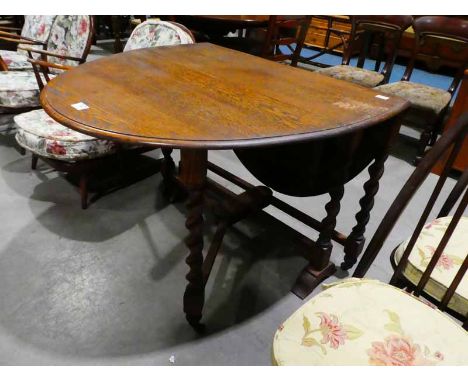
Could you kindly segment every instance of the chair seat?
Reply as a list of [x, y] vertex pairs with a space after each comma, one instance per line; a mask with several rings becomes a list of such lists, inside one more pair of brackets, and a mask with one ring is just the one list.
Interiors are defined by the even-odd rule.
[[63, 161], [72, 162], [100, 157], [111, 154], [117, 151], [118, 146], [115, 142], [96, 138], [78, 132], [68, 128], [52, 119], [42, 110], [36, 110], [20, 114], [15, 116], [14, 120], [17, 126], [16, 140], [21, 146], [39, 156]]
[[[15, 71], [9, 72], [0, 72], [0, 108], [4, 107], [7, 108], [17, 108], [36, 107], [40, 106], [39, 97], [40, 92], [34, 72], [30, 71]], [[50, 78], [54, 77], [52, 74]]]
[[384, 77], [383, 75], [377, 72], [361, 68], [351, 66], [347, 65], [339, 65], [330, 67], [317, 70], [317, 73], [323, 74], [334, 78], [358, 84], [362, 86], [369, 87], [375, 87], [383, 81]]
[[315, 296], [300, 308], [280, 326], [274, 337], [273, 350], [273, 361], [280, 365], [468, 365], [468, 333], [458, 324], [446, 315], [397, 288], [376, 280], [356, 279], [349, 279], [343, 282], [337, 283]]
[[419, 109], [433, 113], [437, 115], [448, 105], [451, 99], [451, 94], [442, 89], [432, 87], [427, 85], [405, 81], [401, 81], [379, 86], [374, 89], [382, 92], [382, 93], [399, 96], [409, 101], [413, 107]]
[[0, 56], [4, 63], [7, 65], [8, 69], [13, 71], [18, 70], [33, 70], [32, 65], [27, 60], [27, 56], [16, 51], [0, 50]]
[[[441, 256], [424, 290], [434, 298], [440, 301], [449, 287], [465, 258], [468, 254], [468, 217], [462, 217], [457, 226]], [[448, 226], [452, 218], [450, 217], [442, 217], [426, 225], [421, 232], [411, 253], [408, 259], [408, 263], [402, 273], [412, 284], [417, 285], [432, 256]], [[468, 276], [465, 274], [449, 303], [448, 307], [464, 316], [468, 315]], [[403, 242], [396, 250], [394, 256], [395, 263], [398, 264], [407, 246], [407, 242]]]

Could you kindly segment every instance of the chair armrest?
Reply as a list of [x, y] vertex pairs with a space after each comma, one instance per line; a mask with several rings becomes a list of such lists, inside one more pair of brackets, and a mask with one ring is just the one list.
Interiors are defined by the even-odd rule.
[[19, 34], [8, 32], [4, 31], [0, 29], [0, 36], [8, 37], [13, 38], [25, 40], [33, 42], [37, 44], [45, 44], [45, 42], [28, 37], [22, 36]]
[[67, 60], [78, 61], [76, 62], [82, 63], [86, 61], [82, 58], [79, 58], [75, 57], [62, 55], [57, 53], [54, 53], [49, 51], [27, 47], [19, 47], [19, 49], [32, 53], [36, 53], [40, 54], [44, 57], [46, 56], [50, 56], [59, 58]]
[[26, 59], [34, 66], [35, 65], [39, 66], [43, 68], [53, 68], [62, 70], [66, 71], [74, 68], [73, 66], [59, 64], [47, 62], [47, 61], [31, 59], [31, 58]]
[[21, 28], [13, 27], [4, 26], [0, 26], [0, 31], [17, 31], [21, 32], [22, 29]]

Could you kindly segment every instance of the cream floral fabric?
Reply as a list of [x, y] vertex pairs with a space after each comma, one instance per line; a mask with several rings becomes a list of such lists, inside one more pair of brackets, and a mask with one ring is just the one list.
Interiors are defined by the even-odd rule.
[[111, 141], [100, 139], [83, 134], [68, 128], [58, 123], [51, 118], [42, 110], [35, 110], [27, 113], [19, 114], [13, 118], [17, 126], [16, 141], [23, 147], [40, 156], [59, 160], [72, 162], [80, 160], [97, 158], [114, 153], [117, 149], [117, 144]]
[[8, 69], [12, 71], [17, 70], [32, 70], [32, 66], [27, 60], [27, 56], [20, 51], [15, 51], [1, 50], [0, 53], [1, 60], [7, 65]]
[[438, 115], [445, 107], [449, 103], [451, 98], [450, 93], [441, 89], [422, 84], [406, 81], [401, 81], [379, 86], [374, 89], [382, 92], [382, 93], [399, 96], [409, 101], [413, 107], [427, 111]]
[[137, 49], [160, 46], [186, 44], [190, 44], [194, 43], [192, 37], [185, 31], [183, 29], [172, 23], [158, 20], [148, 20], [137, 26], [132, 33], [125, 47], [124, 51], [128, 51]]
[[306, 303], [281, 325], [274, 336], [273, 351], [273, 362], [278, 365], [402, 365], [468, 365], [468, 334], [462, 327], [440, 311], [434, 309], [399, 289], [376, 280], [350, 279], [334, 285], [319, 294]]
[[[48, 39], [51, 31], [51, 27], [56, 15], [27, 15], [21, 32], [21, 36], [31, 38], [45, 43]], [[44, 48], [40, 45], [32, 47], [40, 49]], [[19, 51], [23, 54], [27, 54], [23, 51]], [[18, 47], [22, 47], [21, 43]], [[29, 45], [23, 45], [28, 47]]]
[[[436, 299], [441, 300], [447, 289], [450, 285], [464, 260], [468, 254], [468, 217], [462, 217], [435, 267], [425, 288], [426, 292]], [[408, 264], [403, 272], [406, 278], [416, 285], [419, 281], [423, 273], [430, 261], [452, 218], [450, 217], [444, 217], [435, 220], [424, 227], [410, 255]], [[465, 274], [458, 287], [448, 306], [464, 316], [468, 315], [468, 275]], [[395, 252], [395, 260], [398, 264], [408, 243], [404, 241]]]
[[[51, 52], [57, 53], [68, 56], [79, 58], [83, 57], [89, 37], [92, 32], [90, 15], [63, 15], [61, 16], [57, 16], [52, 26], [50, 36], [47, 45], [47, 50]], [[50, 56], [48, 58], [49, 62], [73, 66], [80, 64], [76, 61], [66, 60]]]
[[375, 87], [383, 81], [384, 77], [383, 75], [377, 72], [360, 68], [347, 65], [338, 65], [330, 67], [317, 70], [317, 73], [323, 74], [337, 79], [343, 80], [361, 85], [367, 87]]
[[[30, 38], [44, 42], [46, 42], [50, 34], [52, 24], [56, 16], [50, 15], [25, 15], [25, 22], [21, 32], [21, 36]], [[32, 66], [27, 60], [27, 52], [23, 50], [19, 49], [15, 51], [0, 50], [0, 57], [5, 62], [8, 67], [8, 70], [32, 70]], [[19, 44], [17, 48], [26, 47], [31, 47], [35, 49], [43, 49], [43, 45], [35, 45]], [[38, 54], [33, 54], [34, 57], [38, 57]]]
[[0, 72], [0, 107], [18, 108], [27, 107], [35, 107], [39, 106], [39, 88], [34, 73], [30, 71], [15, 71], [11, 72]]

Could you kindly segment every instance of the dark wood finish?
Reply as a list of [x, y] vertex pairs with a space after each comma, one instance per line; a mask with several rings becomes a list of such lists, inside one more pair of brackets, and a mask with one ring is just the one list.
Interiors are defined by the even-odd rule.
[[393, 68], [397, 53], [397, 49], [403, 33], [412, 23], [413, 19], [411, 16], [376, 16], [369, 15], [365, 16], [351, 16], [352, 28], [349, 41], [343, 57], [343, 65], [349, 65], [352, 55], [359, 46], [359, 54], [357, 67], [363, 68], [365, 61], [371, 54], [371, 49], [374, 43], [378, 43], [378, 49], [376, 62], [374, 70], [380, 72], [384, 77], [382, 84], [388, 83]]
[[[240, 28], [238, 35], [234, 37], [225, 37], [221, 36], [211, 40], [215, 43], [233, 49], [238, 50], [265, 58], [274, 61], [283, 61], [290, 60], [292, 66], [296, 66], [303, 46], [308, 27], [310, 23], [311, 16], [266, 16], [258, 17], [252, 20], [243, 18], [246, 16], [238, 16], [243, 20], [248, 20], [250, 23], [245, 34]], [[263, 22], [265, 17], [269, 17], [266, 27], [259, 27], [258, 21]], [[230, 20], [225, 18], [223, 20]]]
[[392, 256], [391, 261], [395, 271], [390, 282], [396, 286], [406, 288], [417, 296], [422, 295], [436, 304], [439, 309], [445, 310], [464, 321], [464, 327], [468, 329], [468, 317], [463, 317], [447, 308], [447, 304], [466, 271], [468, 266], [466, 259], [440, 302], [424, 292], [424, 287], [427, 282], [449, 239], [468, 203], [468, 168], [464, 171], [442, 209], [439, 216], [447, 214], [454, 206], [458, 198], [464, 193], [450, 224], [434, 253], [430, 262], [417, 285], [413, 285], [410, 280], [406, 279], [403, 272], [408, 263], [409, 256], [438, 198], [447, 178], [452, 165], [468, 132], [468, 113], [464, 113], [459, 119], [453, 128], [446, 131], [434, 146], [425, 156], [411, 175], [390, 207], [369, 244], [356, 269], [353, 276], [358, 277], [363, 277], [371, 265], [398, 219], [414, 195], [426, 178], [434, 165], [446, 152], [450, 153], [448, 159], [436, 185], [407, 244], [406, 248], [397, 266]]
[[[290, 143], [323, 138], [364, 129], [394, 117], [407, 108], [408, 103], [395, 96], [385, 101], [377, 98], [375, 91], [306, 71], [280, 65], [249, 55], [206, 43], [199, 44], [141, 49], [87, 63], [52, 80], [41, 94], [41, 101], [46, 111], [56, 120], [70, 127], [98, 137], [180, 148], [238, 148]], [[70, 105], [80, 101], [84, 102], [90, 107], [85, 111], [77, 111]]]
[[188, 213], [185, 225], [190, 232], [185, 242], [190, 251], [185, 261], [189, 267], [189, 271], [186, 276], [188, 283], [184, 295], [184, 312], [186, 313], [187, 321], [198, 330], [202, 329], [200, 323], [204, 301], [204, 287], [205, 283], [203, 275], [203, 209], [204, 189], [206, 185], [207, 163], [207, 150], [191, 150], [181, 150], [181, 161], [183, 164], [181, 168], [180, 177], [189, 194], [187, 204]]
[[[401, 81], [410, 81], [413, 70], [418, 59], [420, 50], [429, 43], [438, 45], [438, 52], [443, 58], [447, 53], [456, 54], [460, 59], [457, 72], [451, 84], [447, 90], [453, 98], [455, 92], [459, 85], [468, 61], [468, 20], [445, 16], [427, 16], [418, 18], [414, 21], [413, 26], [415, 33], [414, 45], [412, 54], [404, 74]], [[441, 130], [444, 120], [449, 109], [450, 102], [439, 114], [435, 115], [425, 111], [423, 116], [424, 124], [418, 147], [418, 156], [423, 155], [428, 144], [433, 144]]]
[[[328, 217], [319, 227], [323, 229], [321, 245], [326, 252], [331, 238], [345, 239], [334, 231], [334, 222], [343, 184], [375, 159], [375, 151], [387, 146], [380, 140], [397, 122], [409, 103], [396, 97], [385, 100], [378, 99], [375, 92], [355, 85], [210, 44], [197, 44], [136, 50], [85, 64], [50, 81], [41, 94], [41, 101], [44, 108], [54, 119], [76, 130], [98, 137], [167, 148], [165, 155], [166, 177], [170, 178], [175, 169], [169, 154], [172, 148], [181, 148], [181, 164], [173, 182], [182, 185], [188, 195], [187, 239], [189, 272], [187, 276], [188, 284], [184, 298], [184, 310], [190, 323], [197, 329], [202, 329], [200, 322], [204, 299], [204, 286], [226, 227], [232, 222], [269, 203], [269, 194], [260, 189], [234, 197], [233, 208], [225, 208], [227, 214], [206, 259], [203, 255], [203, 210], [207, 183], [207, 149], [234, 149], [244, 163], [253, 155], [260, 158], [270, 150], [300, 151], [306, 157], [322, 144], [329, 148], [342, 148], [334, 152], [323, 150], [309, 166], [316, 169], [327, 163], [317, 174], [324, 174], [324, 181], [306, 182], [303, 186], [295, 179], [296, 173], [289, 174], [289, 180], [297, 186], [291, 190], [312, 195], [332, 192], [333, 202], [328, 208]], [[330, 267], [310, 271], [315, 274], [314, 281], [330, 274]], [[340, 151], [346, 152], [346, 160], [359, 151], [356, 160], [339, 162]], [[89, 108], [82, 111], [75, 110], [69, 105], [83, 101]], [[263, 182], [274, 189], [283, 185], [273, 178], [272, 182]], [[257, 177], [262, 168], [247, 166]], [[292, 168], [307, 167], [294, 160]], [[269, 163], [270, 172], [277, 166]], [[334, 164], [340, 170], [332, 172]]]
[[[453, 68], [457, 68], [464, 63], [463, 56], [459, 52], [445, 48], [439, 41], [431, 39], [422, 45], [418, 51], [418, 61], [423, 62], [431, 71], [436, 71], [443, 66]], [[415, 36], [415, 30], [411, 27], [405, 31], [402, 37], [398, 51], [398, 56], [407, 58], [411, 58], [414, 50]], [[450, 16], [450, 18], [458, 18], [468, 20], [467, 16], [458, 15], [456, 16]], [[418, 15], [413, 16], [415, 20], [424, 16]]]
[[[455, 99], [446, 123], [444, 127], [444, 131], [453, 128], [460, 117], [464, 112], [468, 112], [468, 68], [464, 73], [460, 87]], [[463, 172], [468, 166], [468, 138], [465, 138], [462, 147], [453, 164], [453, 168]], [[447, 153], [437, 162], [432, 171], [437, 174], [440, 175], [450, 154]]]
[[[275, 61], [282, 61], [291, 60], [291, 66], [297, 66], [298, 61], [303, 47], [307, 31], [311, 20], [311, 16], [270, 16], [269, 23], [266, 33], [265, 39], [262, 43], [261, 57]], [[288, 53], [283, 53], [280, 47], [285, 47], [291, 51]], [[294, 49], [290, 47], [293, 43], [295, 45]]]
[[209, 41], [216, 40], [229, 33], [232, 32], [247, 30], [254, 28], [268, 27], [269, 16], [263, 15], [187, 15], [180, 15], [168, 17], [171, 21], [176, 21], [188, 27], [194, 34], [198, 42], [199, 41]]

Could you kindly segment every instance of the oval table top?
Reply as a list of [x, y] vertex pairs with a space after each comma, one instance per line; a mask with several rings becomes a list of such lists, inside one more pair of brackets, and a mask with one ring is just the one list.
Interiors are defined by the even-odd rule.
[[46, 112], [59, 122], [83, 133], [102, 138], [178, 148], [226, 149], [288, 143], [321, 138], [368, 127], [384, 121], [400, 113], [409, 106], [409, 102], [397, 97], [380, 96], [373, 90], [305, 70], [284, 65], [208, 43], [201, 43], [136, 50], [110, 56], [84, 64], [51, 80], [41, 93], [41, 102]]

